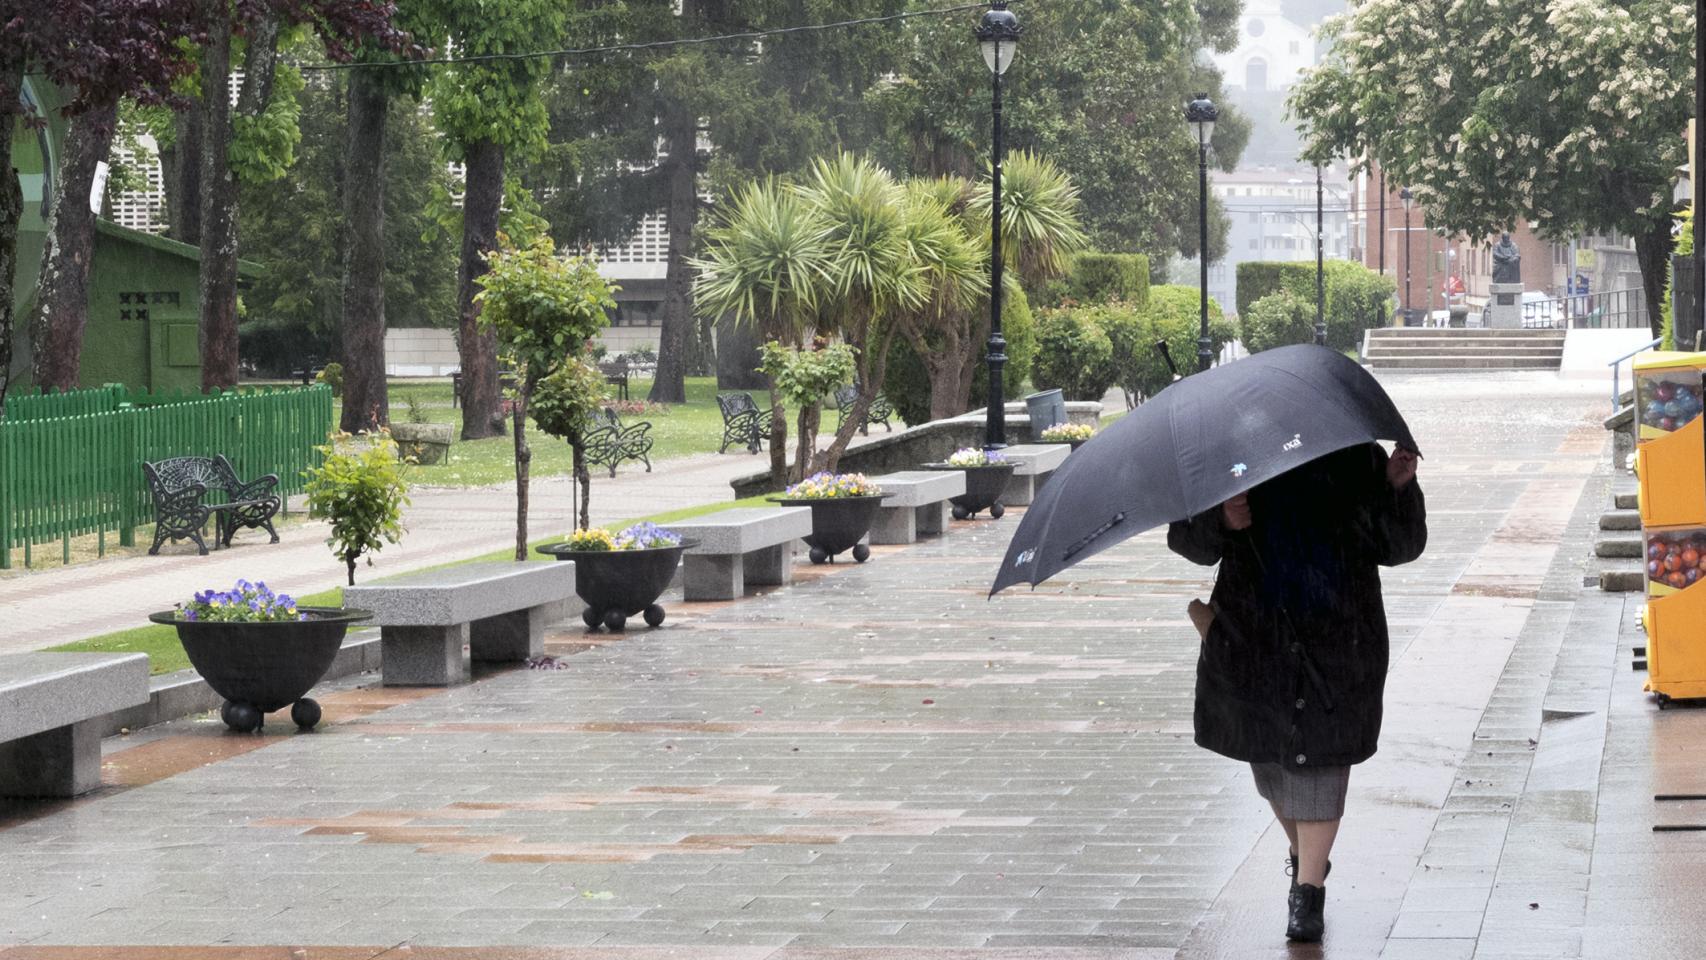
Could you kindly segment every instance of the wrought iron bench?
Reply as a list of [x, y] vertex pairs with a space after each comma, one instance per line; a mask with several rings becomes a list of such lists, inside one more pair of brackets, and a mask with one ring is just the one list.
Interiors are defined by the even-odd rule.
[[612, 478], [616, 475], [617, 465], [626, 460], [639, 460], [645, 464], [647, 473], [652, 471], [649, 456], [655, 439], [648, 435], [653, 424], [644, 420], [624, 427], [614, 408], [607, 407], [594, 417], [595, 426], [589, 430], [585, 439], [587, 462], [607, 467]]
[[756, 454], [771, 430], [772, 413], [768, 411], [760, 409], [750, 393], [719, 394], [717, 398], [725, 429], [718, 452], [723, 454], [730, 445], [745, 445], [751, 454]]
[[[271, 521], [283, 504], [276, 490], [279, 477], [270, 474], [245, 483], [239, 479], [229, 461], [221, 454], [212, 458], [182, 457], [142, 465], [155, 506], [156, 532], [149, 554], [156, 555], [162, 542], [188, 538], [198, 546], [201, 556], [209, 553], [201, 532], [210, 516], [215, 518], [215, 547], [227, 546], [238, 527], [263, 528], [270, 534], [272, 544], [280, 541]], [[210, 490], [224, 494], [224, 502], [207, 503], [205, 497]]]
[[[886, 431], [892, 432], [890, 421], [894, 414], [891, 406], [886, 399], [879, 395], [874, 397], [866, 413], [864, 421], [859, 427], [859, 433], [868, 435], [869, 426], [880, 424], [884, 426]], [[839, 389], [832, 395], [838, 411], [838, 428], [852, 413], [858, 397], [858, 385], [849, 385]]]

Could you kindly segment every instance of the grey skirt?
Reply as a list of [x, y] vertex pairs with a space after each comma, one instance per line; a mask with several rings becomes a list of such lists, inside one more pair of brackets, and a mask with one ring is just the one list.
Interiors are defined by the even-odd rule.
[[1258, 793], [1272, 804], [1280, 818], [1288, 820], [1321, 821], [1341, 819], [1343, 815], [1351, 767], [1345, 766], [1293, 769], [1277, 763], [1252, 763], [1251, 767]]

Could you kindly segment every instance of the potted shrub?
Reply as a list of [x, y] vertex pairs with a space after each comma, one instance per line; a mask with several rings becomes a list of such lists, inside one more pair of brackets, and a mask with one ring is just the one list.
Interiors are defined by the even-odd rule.
[[575, 563], [576, 593], [587, 605], [583, 612], [583, 622], [593, 631], [602, 625], [613, 631], [622, 631], [629, 616], [641, 613], [649, 627], [661, 626], [666, 612], [656, 602], [672, 580], [683, 552], [698, 543], [645, 521], [615, 534], [601, 528], [577, 529], [567, 541], [538, 548], [539, 553]]
[[810, 548], [810, 559], [815, 564], [832, 562], [834, 556], [851, 548], [854, 559], [862, 564], [870, 557], [869, 547], [859, 541], [867, 535], [886, 494], [862, 474], [836, 474], [820, 472], [788, 487], [782, 496], [769, 498], [772, 502], [792, 506], [807, 506], [811, 509], [813, 533], [804, 539]]
[[1047, 443], [1067, 443], [1075, 450], [1095, 434], [1095, 428], [1089, 424], [1067, 422], [1055, 424], [1043, 430], [1040, 436], [1041, 441]]
[[318, 703], [304, 696], [330, 669], [350, 624], [369, 619], [371, 614], [362, 610], [297, 606], [291, 596], [273, 593], [265, 584], [239, 580], [230, 591], [203, 591], [171, 610], [150, 614], [150, 621], [174, 626], [190, 662], [213, 690], [225, 699], [220, 716], [233, 732], [260, 730], [265, 714], [291, 705], [291, 719], [302, 729], [312, 729], [322, 717]]
[[953, 518], [962, 520], [974, 517], [978, 513], [987, 509], [991, 517], [997, 519], [1004, 515], [1004, 506], [1000, 501], [1016, 465], [1006, 461], [1000, 452], [967, 447], [958, 450], [944, 462], [923, 464], [926, 469], [939, 470], [959, 470], [965, 474], [966, 493], [950, 499]]

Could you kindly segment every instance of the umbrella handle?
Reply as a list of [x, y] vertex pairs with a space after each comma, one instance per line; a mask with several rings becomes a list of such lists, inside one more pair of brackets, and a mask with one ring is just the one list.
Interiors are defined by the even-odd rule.
[[1161, 354], [1170, 371], [1174, 381], [1183, 379], [1174, 360], [1171, 355], [1169, 345], [1166, 340], [1158, 340], [1155, 344], [1155, 349]]

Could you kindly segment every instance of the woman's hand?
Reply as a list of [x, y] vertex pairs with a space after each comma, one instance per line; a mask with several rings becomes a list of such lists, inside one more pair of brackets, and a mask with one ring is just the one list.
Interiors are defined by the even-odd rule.
[[1247, 529], [1252, 525], [1252, 517], [1246, 494], [1240, 494], [1223, 503], [1221, 508], [1223, 523], [1226, 529], [1235, 531]]
[[1394, 490], [1401, 490], [1415, 479], [1419, 457], [1414, 451], [1398, 448], [1391, 455], [1386, 466], [1386, 477]]

